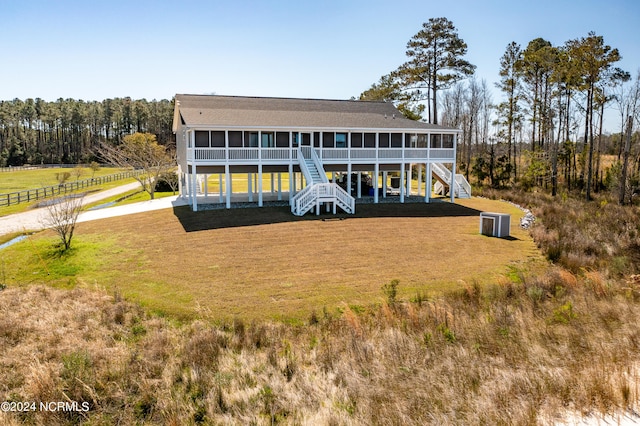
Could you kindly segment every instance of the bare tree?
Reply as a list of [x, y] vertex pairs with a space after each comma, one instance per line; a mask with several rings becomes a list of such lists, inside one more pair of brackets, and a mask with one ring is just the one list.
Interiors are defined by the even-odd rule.
[[123, 142], [116, 146], [105, 143], [101, 145], [98, 154], [108, 162], [118, 167], [125, 168], [131, 168], [142, 170], [142, 174], [134, 177], [141, 185], [144, 190], [154, 199], [156, 184], [162, 175], [169, 172], [176, 164], [175, 155], [163, 146], [157, 143], [155, 135], [147, 133], [137, 133], [125, 136]]
[[46, 216], [42, 218], [41, 223], [45, 228], [49, 228], [58, 234], [62, 244], [63, 251], [70, 249], [72, 239], [78, 218], [83, 202], [83, 196], [78, 197], [70, 196], [63, 199], [58, 202], [54, 202], [47, 206], [47, 212]]

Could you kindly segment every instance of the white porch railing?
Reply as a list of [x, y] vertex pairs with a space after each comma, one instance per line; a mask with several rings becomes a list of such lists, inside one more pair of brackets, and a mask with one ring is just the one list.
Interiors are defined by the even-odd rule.
[[289, 160], [292, 156], [291, 151], [293, 150], [290, 148], [261, 148], [261, 158], [264, 160]]
[[441, 160], [446, 161], [444, 160], [450, 161], [455, 159], [454, 149], [431, 148], [429, 150], [429, 158], [433, 160]]
[[374, 148], [350, 148], [350, 158], [353, 160], [372, 160], [377, 158], [376, 149]]
[[[304, 156], [310, 159], [311, 151], [315, 152], [320, 161], [331, 163], [353, 161], [390, 161], [421, 162], [434, 161], [449, 162], [454, 160], [454, 150], [438, 148], [313, 148], [304, 146], [302, 148], [307, 151]], [[188, 157], [190, 161], [206, 163], [245, 162], [249, 163], [268, 162], [286, 162], [297, 159], [298, 148], [252, 148], [239, 147], [235, 148], [189, 148]]]
[[397, 159], [401, 160], [403, 157], [403, 152], [402, 148], [384, 148], [378, 150], [378, 157], [382, 159]]
[[239, 160], [258, 160], [259, 156], [258, 148], [228, 148], [228, 158], [230, 161]]
[[225, 148], [196, 148], [194, 152], [195, 160], [225, 160], [226, 158]]

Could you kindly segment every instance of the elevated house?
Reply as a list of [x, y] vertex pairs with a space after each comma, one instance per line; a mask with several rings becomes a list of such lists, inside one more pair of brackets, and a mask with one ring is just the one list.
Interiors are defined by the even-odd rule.
[[[450, 197], [470, 197], [470, 187], [464, 177], [455, 173], [456, 143], [460, 130], [405, 119], [391, 103], [348, 100], [331, 100], [247, 97], [178, 94], [175, 98], [173, 129], [176, 135], [181, 196], [187, 198], [194, 211], [201, 203], [223, 203], [229, 209], [235, 201], [255, 202], [259, 207], [267, 200], [288, 200], [293, 215], [301, 215], [314, 210], [317, 214], [323, 206], [335, 213], [337, 208], [354, 214], [356, 200], [363, 197], [378, 204], [380, 197], [397, 196], [402, 203], [408, 195], [424, 197], [424, 202], [430, 202], [432, 189], [444, 195], [448, 191]], [[247, 187], [233, 190], [233, 176], [239, 174], [247, 177]], [[217, 179], [219, 189], [214, 193], [209, 191], [209, 179]], [[412, 172], [417, 169], [418, 190], [412, 192]], [[270, 181], [271, 191], [263, 190], [263, 180]], [[284, 191], [283, 181], [289, 183]], [[423, 169], [426, 182], [422, 182]]]

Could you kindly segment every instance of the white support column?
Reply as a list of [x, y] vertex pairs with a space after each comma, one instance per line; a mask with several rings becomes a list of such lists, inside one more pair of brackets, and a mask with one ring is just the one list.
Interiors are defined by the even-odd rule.
[[336, 182], [336, 172], [332, 172], [332, 178], [331, 182], [335, 184]]
[[189, 203], [191, 204], [195, 203], [195, 193], [194, 189], [193, 180], [195, 165], [195, 131], [191, 131], [186, 134], [189, 139], [189, 148], [191, 148], [191, 169], [187, 164], [187, 182], [189, 198]]
[[280, 201], [282, 200], [282, 185], [281, 172], [278, 172], [277, 177], [278, 186], [277, 187], [278, 194], [277, 198], [279, 202]]
[[455, 191], [455, 185], [456, 179], [455, 181], [456, 169], [456, 161], [457, 155], [456, 157], [457, 139], [457, 134], [453, 134], [453, 141], [454, 153], [453, 160], [451, 168], [451, 172], [450, 195], [450, 199], [451, 203], [454, 203]]
[[222, 203], [223, 201], [223, 189], [222, 176], [223, 176], [220, 172], [219, 176], [218, 181], [219, 179], [219, 203]]
[[[225, 181], [224, 179], [225, 192], [228, 192], [230, 188], [229, 169], [229, 131], [225, 129]], [[222, 181], [222, 173], [220, 173], [219, 176], [220, 189], [219, 187], [220, 195], [220, 203], [222, 203], [223, 194]], [[230, 208], [230, 197], [229, 195], [226, 201], [227, 208]]]
[[425, 173], [426, 184], [425, 191], [425, 203], [430, 203], [432, 186], [432, 176], [431, 163], [426, 163], [425, 168], [426, 166]]
[[295, 181], [292, 162], [290, 162], [288, 168], [288, 177], [289, 179], [288, 192], [289, 205], [291, 208], [292, 204], [292, 200], [295, 193], [294, 187], [295, 183], [294, 184]]
[[296, 184], [297, 186], [296, 177], [297, 173], [293, 171], [293, 169], [291, 165], [290, 168], [290, 197], [293, 197], [297, 191]]
[[376, 161], [373, 179], [374, 189], [374, 203], [376, 204], [379, 202], [378, 187], [379, 186], [378, 182], [379, 170], [379, 165]]
[[386, 198], [387, 190], [387, 182], [388, 176], [387, 171], [383, 171], [383, 198]]
[[274, 172], [270, 173], [270, 186], [271, 192], [272, 196], [275, 191], [275, 185]]
[[417, 179], [417, 194], [418, 198], [421, 194], [422, 186], [422, 165], [420, 164], [416, 164], [418, 178]]
[[451, 171], [450, 192], [450, 202], [454, 204], [455, 192], [455, 187], [456, 183], [455, 178], [455, 171], [456, 173], [455, 166], [455, 159], [451, 167]]
[[252, 174], [250, 173], [247, 174], [248, 190], [248, 200], [249, 202], [253, 202], [253, 183]]
[[408, 165], [407, 179], [406, 186], [406, 191], [407, 197], [410, 197], [411, 195], [412, 172], [412, 165], [410, 162]]
[[228, 164], [226, 164], [225, 167], [225, 178], [226, 200], [226, 208], [230, 210], [231, 204], [232, 186], [230, 168]]
[[193, 163], [192, 166], [192, 186], [193, 190], [192, 209], [193, 211], [197, 211], [197, 171], [195, 163]]
[[352, 171], [352, 166], [350, 160], [347, 166], [347, 191], [349, 195], [352, 195], [352, 183], [351, 179]]
[[404, 185], [405, 179], [405, 167], [404, 163], [401, 164], [400, 179], [400, 183], [399, 187], [400, 195], [399, 193], [401, 203], [404, 203], [405, 191], [405, 183]]
[[191, 190], [190, 186], [191, 180], [191, 176], [189, 172], [189, 165], [187, 165], [187, 168], [184, 177], [184, 182], [185, 198], [187, 199], [187, 203], [191, 205]]
[[361, 194], [361, 174], [362, 173], [358, 172], [357, 177], [357, 198], [360, 199], [362, 195]]
[[262, 164], [259, 164], [258, 167], [258, 206], [261, 207], [263, 206], [263, 179]]
[[208, 197], [208, 176], [210, 175], [205, 174], [204, 177], [204, 186], [205, 198]]

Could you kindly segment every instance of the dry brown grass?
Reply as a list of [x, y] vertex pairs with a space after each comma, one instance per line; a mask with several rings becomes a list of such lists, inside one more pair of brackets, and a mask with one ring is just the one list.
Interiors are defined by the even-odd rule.
[[[341, 311], [309, 310], [306, 323], [296, 325], [237, 317], [220, 325], [201, 320], [178, 323], [149, 314], [117, 293], [112, 297], [85, 289], [65, 290], [39, 287], [9, 288], [0, 293], [0, 400], [29, 401], [58, 401], [68, 397], [91, 404], [89, 413], [30, 413], [18, 415], [0, 413], [2, 424], [71, 424], [87, 421], [91, 424], [282, 424], [413, 425], [436, 424], [501, 425], [552, 424], [570, 413], [601, 416], [636, 409], [640, 396], [639, 379], [640, 332], [636, 326], [640, 310], [640, 278], [624, 269], [614, 275], [603, 260], [575, 270], [555, 266], [535, 272], [512, 268], [511, 272], [483, 285], [472, 280], [436, 294], [408, 299], [400, 279], [398, 301], [378, 286], [376, 304], [340, 304]], [[617, 234], [623, 243], [611, 246], [610, 259], [633, 253], [624, 242], [634, 243], [633, 227], [630, 235]], [[588, 232], [600, 217], [575, 214]], [[568, 252], [578, 260], [591, 261], [580, 250], [593, 246], [588, 242]], [[120, 238], [130, 228], [112, 221], [112, 238]], [[216, 235], [213, 230], [184, 233], [183, 239]], [[613, 229], [588, 236], [604, 244]], [[145, 264], [125, 248], [130, 263], [142, 268]], [[538, 227], [554, 223], [553, 217], [539, 216]], [[570, 217], [571, 211], [559, 207], [553, 213]], [[329, 224], [312, 221], [307, 226]], [[304, 227], [305, 221], [288, 224]], [[143, 225], [134, 216], [132, 224]]]
[[[76, 282], [102, 286], [111, 291], [117, 288], [127, 297], [143, 304], [150, 309], [184, 317], [197, 317], [229, 321], [238, 316], [246, 320], [272, 318], [291, 320], [305, 319], [313, 308], [319, 312], [325, 307], [332, 311], [343, 305], [365, 305], [382, 300], [380, 286], [394, 279], [401, 281], [399, 298], [408, 299], [419, 293], [432, 295], [476, 281], [487, 283], [504, 273], [508, 265], [522, 267], [540, 256], [530, 237], [515, 225], [522, 212], [507, 203], [476, 199], [453, 205], [449, 203], [365, 206], [359, 206], [358, 215], [337, 220], [318, 220], [313, 215], [298, 220], [285, 208], [275, 208], [207, 211], [194, 213], [185, 208], [174, 211], [167, 210], [79, 224], [76, 233], [78, 241], [111, 242], [98, 254], [101, 265], [91, 270], [74, 273]], [[513, 240], [489, 238], [478, 234], [478, 211], [487, 209], [513, 213]], [[25, 259], [27, 271], [18, 277], [32, 281], [39, 276], [45, 282], [51, 279], [44, 274], [33, 276], [38, 261]], [[59, 281], [66, 282], [70, 277], [65, 276]]]
[[197, 321], [177, 325], [161, 318], [151, 317], [132, 304], [87, 289], [71, 291], [39, 287], [13, 288], [0, 292], [0, 399], [17, 401], [54, 401], [70, 399], [91, 404], [89, 413], [50, 413], [0, 414], [2, 424], [28, 423], [54, 425], [88, 421], [92, 424], [342, 424], [550, 424], [569, 411], [583, 414], [603, 414], [634, 407], [639, 397], [637, 366], [640, 334], [635, 324], [640, 308], [637, 290], [613, 286], [607, 294], [595, 295], [581, 277], [556, 269], [538, 277], [525, 276], [522, 284], [507, 280], [487, 287], [472, 286], [429, 301], [384, 303], [357, 312], [345, 305], [342, 315], [319, 314], [306, 325], [294, 326], [265, 322], [245, 323], [242, 319], [220, 327]]

